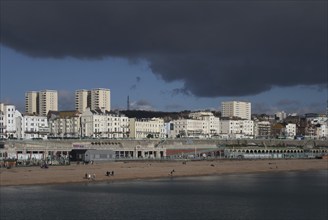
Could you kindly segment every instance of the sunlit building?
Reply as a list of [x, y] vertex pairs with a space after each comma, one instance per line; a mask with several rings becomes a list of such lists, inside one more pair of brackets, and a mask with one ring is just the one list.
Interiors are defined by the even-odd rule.
[[15, 109], [17, 108], [13, 105], [8, 104], [0, 103], [0, 138], [17, 138], [17, 133], [16, 118], [17, 114], [21, 114]]
[[28, 114], [33, 114], [37, 115], [39, 111], [39, 102], [38, 97], [39, 99], [39, 93], [36, 91], [29, 91], [25, 93], [25, 112]]
[[221, 103], [221, 107], [222, 117], [230, 117], [228, 118], [237, 117], [243, 119], [250, 120], [251, 118], [251, 103], [249, 102], [233, 101], [229, 101], [227, 102], [223, 102]]
[[90, 92], [87, 90], [84, 89], [80, 90], [76, 90], [75, 95], [75, 109], [80, 112], [83, 113], [89, 106], [90, 108], [90, 98], [89, 100]]
[[101, 88], [95, 88], [97, 89], [87, 90], [77, 90], [75, 93], [75, 109], [79, 111], [79, 112], [83, 112], [88, 108], [90, 108], [90, 110], [95, 110], [99, 109], [102, 111], [110, 111], [111, 109], [110, 100], [111, 102], [110, 95], [110, 91], [109, 89]]
[[160, 118], [146, 118], [142, 119], [130, 118], [129, 121], [130, 134], [129, 137], [132, 138], [165, 138], [165, 133], [164, 120]]
[[31, 114], [43, 116], [47, 116], [48, 111], [58, 111], [58, 92], [55, 90], [43, 90], [41, 91], [30, 91], [26, 92], [25, 97], [25, 110], [27, 114]]
[[221, 120], [221, 125], [220, 130], [221, 128], [221, 134], [226, 135], [228, 136], [226, 137], [239, 138], [245, 138], [249, 137], [249, 138], [254, 136], [254, 122], [251, 120]]
[[103, 138], [127, 138], [129, 131], [129, 118], [121, 114], [117, 114], [106, 111], [101, 111], [100, 109], [94, 110], [90, 110], [88, 107], [81, 115], [81, 133], [82, 137]]

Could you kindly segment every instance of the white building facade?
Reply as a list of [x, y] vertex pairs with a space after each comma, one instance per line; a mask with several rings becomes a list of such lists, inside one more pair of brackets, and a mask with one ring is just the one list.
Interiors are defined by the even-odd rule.
[[286, 119], [287, 115], [284, 111], [279, 112], [275, 113], [275, 118], [279, 121], [284, 121], [282, 120]]
[[221, 135], [231, 138], [253, 138], [254, 134], [254, 122], [251, 120], [221, 120]]
[[178, 119], [180, 120], [176, 120], [172, 121], [173, 127], [172, 133], [171, 131], [172, 138], [179, 137], [204, 137], [205, 135], [204, 128], [206, 127], [205, 122], [201, 120], [191, 119]]
[[17, 134], [16, 129], [17, 131], [16, 122], [16, 118], [17, 114], [21, 114], [15, 109], [17, 108], [13, 105], [8, 104], [0, 103], [0, 138], [2, 139], [13, 138], [17, 138]]
[[321, 124], [321, 125], [317, 127], [317, 133], [316, 131], [317, 137], [317, 139], [327, 139], [328, 137], [328, 133], [327, 124]]
[[210, 137], [219, 135], [220, 133], [220, 119], [219, 117], [215, 117], [212, 112], [193, 112], [195, 113], [190, 113], [189, 116], [190, 117], [194, 119], [203, 121], [203, 133], [204, 133], [206, 137]]
[[169, 133], [168, 136], [172, 138], [181, 137], [209, 138], [220, 134], [220, 120], [219, 118], [214, 116], [213, 113], [209, 112], [194, 112], [189, 114], [190, 119], [180, 119], [172, 121], [170, 124], [166, 126]]
[[107, 112], [103, 112], [100, 110], [91, 110], [88, 107], [81, 115], [81, 137], [104, 138], [126, 138], [129, 134], [129, 118], [123, 115], [118, 114], [114, 114]]
[[48, 137], [49, 130], [47, 117], [46, 116], [28, 115], [20, 115], [16, 117], [17, 125], [17, 138], [26, 139], [47, 139]]
[[140, 139], [147, 138], [165, 138], [166, 136], [165, 130], [164, 120], [160, 118], [145, 118], [141, 119], [131, 118], [129, 120], [129, 126], [130, 132], [129, 137], [132, 138]]
[[77, 138], [81, 136], [81, 132], [80, 119], [81, 113], [78, 111], [50, 111], [48, 116], [50, 133], [49, 134], [49, 138]]
[[290, 123], [286, 125], [285, 129], [285, 133], [287, 138], [294, 138], [296, 135], [296, 124]]
[[317, 139], [324, 139], [328, 138], [328, 129], [327, 131], [328, 123], [328, 118], [325, 116], [319, 116], [321, 117], [312, 118], [311, 117], [310, 122], [314, 130], [313, 131], [313, 137]]

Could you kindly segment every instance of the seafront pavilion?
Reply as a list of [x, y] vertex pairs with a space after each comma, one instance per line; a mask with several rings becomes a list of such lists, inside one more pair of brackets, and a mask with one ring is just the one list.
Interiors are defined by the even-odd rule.
[[[42, 140], [20, 141], [14, 140], [2, 142], [0, 146], [0, 160], [8, 159], [27, 160], [33, 159], [38, 160], [45, 160], [48, 158], [59, 157], [75, 161], [84, 160], [84, 155], [87, 150], [98, 150], [103, 152], [107, 150], [114, 152], [114, 159], [131, 159], [144, 158], [157, 159], [166, 157], [166, 150], [163, 146], [159, 146], [150, 141], [137, 141], [129, 140], [129, 141], [105, 139], [91, 139], [89, 140]], [[105, 159], [98, 157], [92, 159], [96, 160]]]
[[[280, 158], [303, 157], [305, 154], [314, 156], [323, 154], [328, 155], [328, 140], [278, 140], [274, 139], [256, 140], [233, 140], [211, 139], [155, 139], [133, 140], [121, 139], [123, 140], [111, 139], [90, 139], [80, 140], [75, 139], [71, 140], [8, 140], [0, 142], [0, 160], [10, 159], [21, 160], [28, 160], [32, 159], [39, 160], [45, 160], [48, 158], [64, 158], [72, 161], [85, 160], [85, 152], [88, 150], [98, 150], [103, 152], [97, 156], [94, 151], [94, 160], [105, 160], [109, 158], [117, 160], [128, 159], [166, 159], [170, 156], [179, 156], [193, 155], [194, 157], [203, 155], [210, 156], [217, 156], [217, 151], [221, 157], [224, 151], [224, 157], [229, 158], [237, 158], [244, 154], [243, 158], [252, 157], [249, 155], [254, 155], [254, 157], [261, 157], [266, 158], [268, 154], [273, 155], [269, 158]], [[107, 150], [112, 155], [104, 155]]]

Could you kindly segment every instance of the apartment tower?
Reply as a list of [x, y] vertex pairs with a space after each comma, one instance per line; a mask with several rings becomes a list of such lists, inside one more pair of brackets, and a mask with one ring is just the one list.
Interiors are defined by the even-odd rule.
[[103, 111], [105, 110], [110, 111], [110, 91], [109, 89], [99, 88], [97, 89], [95, 89], [91, 90], [91, 109], [100, 109]]
[[39, 99], [38, 97], [39, 103], [39, 115], [42, 116], [47, 116], [48, 112], [51, 111], [58, 111], [58, 92], [54, 90], [44, 90], [39, 92]]
[[37, 91], [29, 91], [25, 93], [25, 112], [29, 114], [38, 114], [39, 110], [39, 95]]
[[95, 88], [97, 89], [87, 90], [77, 90], [75, 93], [76, 100], [75, 101], [75, 109], [82, 113], [84, 112], [86, 108], [90, 108], [92, 110], [101, 109], [99, 110], [106, 111], [110, 111], [110, 91], [109, 89], [101, 88]]
[[230, 101], [226, 102], [222, 102], [221, 105], [222, 117], [238, 117], [242, 119], [251, 120], [251, 103], [249, 102], [233, 101]]
[[34, 114], [42, 116], [47, 116], [48, 111], [52, 110], [53, 111], [58, 111], [58, 92], [54, 90], [44, 90], [42, 91], [30, 91], [25, 93], [25, 109], [26, 113], [30, 114]]
[[82, 113], [87, 109], [85, 108], [90, 107], [90, 92], [87, 90], [83, 89], [81, 90], [76, 90], [75, 95], [75, 109], [81, 113]]

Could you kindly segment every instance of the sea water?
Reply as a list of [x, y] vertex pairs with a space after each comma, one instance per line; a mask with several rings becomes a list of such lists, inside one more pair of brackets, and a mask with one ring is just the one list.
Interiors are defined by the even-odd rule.
[[179, 178], [175, 177], [167, 179], [149, 180], [138, 180], [122, 182], [110, 182], [60, 185], [34, 186], [0, 187], [0, 220], [11, 219], [17, 220], [22, 219], [81, 219], [157, 219], [161, 220], [168, 219], [202, 219], [206, 220], [217, 219], [282, 220], [286, 219], [295, 220], [324, 220], [328, 219], [328, 170], [321, 171], [293, 172], [247, 174], [240, 174], [200, 177]]

